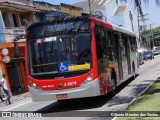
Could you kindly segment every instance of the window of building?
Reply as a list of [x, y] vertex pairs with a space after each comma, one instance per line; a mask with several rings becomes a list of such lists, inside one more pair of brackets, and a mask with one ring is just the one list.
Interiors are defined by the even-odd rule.
[[29, 23], [26, 22], [28, 22], [26, 18], [26, 14], [20, 14], [20, 18], [21, 26], [27, 26], [25, 25]]
[[5, 27], [20, 27], [20, 24], [18, 19], [18, 17], [19, 19], [18, 14], [14, 14], [7, 12], [2, 12], [3, 22], [4, 20]]
[[18, 22], [18, 19], [16, 18], [18, 18], [16, 14], [12, 14], [14, 25], [14, 27], [19, 27], [20, 26]]
[[12, 27], [10, 23], [9, 16], [9, 14], [5, 12], [3, 13], [2, 14], [3, 19], [5, 26], [6, 27]]

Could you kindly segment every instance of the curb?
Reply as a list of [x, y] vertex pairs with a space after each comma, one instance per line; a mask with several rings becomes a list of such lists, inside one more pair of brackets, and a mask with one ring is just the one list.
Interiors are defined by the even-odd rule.
[[[141, 95], [152, 85], [154, 84], [156, 80], [155, 80], [148, 86], [136, 97], [127, 105], [127, 108], [130, 104], [131, 106], [131, 102], [132, 103]], [[115, 117], [111, 120], [116, 120], [118, 118], [116, 117]]]
[[[24, 99], [30, 97], [30, 95], [27, 91], [26, 93], [21, 94], [13, 96], [12, 96], [10, 100], [11, 100], [11, 103], [14, 103]], [[5, 104], [3, 105], [4, 102], [0, 102], [0, 107], [5, 106]]]

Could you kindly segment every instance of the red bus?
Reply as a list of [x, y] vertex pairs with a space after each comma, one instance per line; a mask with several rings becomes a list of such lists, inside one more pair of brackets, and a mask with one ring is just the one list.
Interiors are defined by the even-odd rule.
[[79, 98], [98, 96], [107, 94], [108, 92], [115, 91], [117, 86], [131, 77], [134, 76], [138, 68], [137, 57], [137, 47], [136, 38], [135, 34], [119, 27], [106, 22], [103, 22], [95, 18], [91, 17], [69, 17], [71, 18], [60, 19], [56, 19], [52, 21], [41, 22], [30, 25], [27, 30], [26, 47], [26, 64], [27, 74], [29, 86], [29, 90], [33, 101], [59, 100]]

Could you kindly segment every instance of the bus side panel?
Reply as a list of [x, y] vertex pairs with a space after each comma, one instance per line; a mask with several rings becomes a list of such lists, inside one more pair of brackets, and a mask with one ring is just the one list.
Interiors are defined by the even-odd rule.
[[92, 65], [93, 69], [93, 79], [97, 79], [98, 77], [98, 71], [97, 60], [96, 49], [96, 45], [95, 34], [94, 30], [95, 24], [93, 20], [91, 20], [91, 36], [92, 44], [91, 42], [92, 48], [91, 46], [92, 51], [91, 49], [92, 53], [92, 63], [93, 67]]
[[[104, 34], [110, 35], [109, 41], [110, 39], [111, 41], [112, 36], [111, 35], [111, 30], [106, 28], [110, 28], [110, 25], [109, 25], [106, 27], [107, 26], [96, 22], [94, 23], [96, 24], [94, 28], [94, 33], [95, 31], [94, 35], [95, 39], [96, 43], [95, 41], [96, 55], [96, 59], [98, 67], [97, 69], [99, 82], [100, 86], [100, 91], [101, 95], [103, 95], [111, 91], [112, 90], [111, 83], [111, 79], [114, 79], [112, 78], [111, 77], [113, 73], [111, 72], [115, 71], [115, 75], [113, 76], [116, 78], [114, 78], [117, 85], [117, 81], [119, 77], [117, 73], [118, 71], [118, 63], [116, 61], [112, 60], [113, 55], [114, 56], [112, 49], [113, 51], [113, 48], [109, 49], [111, 47], [105, 48], [108, 46], [103, 46], [103, 41], [108, 40], [108, 38], [103, 38], [103, 36], [101, 36], [102, 32], [104, 32]], [[106, 50], [106, 54], [101, 54], [105, 51], [102, 50], [104, 49]], [[110, 46], [112, 46], [111, 43]], [[98, 32], [97, 30], [98, 28]], [[108, 53], [108, 57], [107, 55]], [[102, 27], [103, 26], [105, 27]]]
[[[29, 65], [28, 60], [28, 51], [27, 44], [27, 40], [26, 40], [25, 53], [25, 63], [26, 71], [26, 75], [28, 82], [29, 85], [29, 78], [28, 80], [29, 72], [29, 67], [28, 63]], [[27, 39], [27, 35], [26, 33], [26, 37]]]

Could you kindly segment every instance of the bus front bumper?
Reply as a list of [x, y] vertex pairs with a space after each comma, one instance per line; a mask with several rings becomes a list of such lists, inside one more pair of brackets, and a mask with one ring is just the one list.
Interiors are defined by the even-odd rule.
[[52, 90], [46, 91], [45, 89], [45, 91], [40, 89], [36, 89], [32, 88], [29, 86], [29, 91], [33, 102], [43, 101], [54, 100], [72, 99], [77, 98], [82, 98], [95, 96], [99, 96], [100, 94], [100, 89], [98, 79], [97, 79], [95, 80], [94, 80], [90, 82], [85, 85], [78, 87], [70, 89], [56, 90]]

